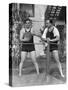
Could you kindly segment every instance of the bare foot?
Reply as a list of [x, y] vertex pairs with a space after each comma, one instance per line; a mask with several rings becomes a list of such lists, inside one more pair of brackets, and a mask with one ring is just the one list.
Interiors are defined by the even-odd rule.
[[64, 78], [65, 77], [64, 74], [60, 74], [62, 75], [60, 76]]
[[48, 83], [50, 80], [50, 78], [48, 74], [46, 77], [46, 82]]

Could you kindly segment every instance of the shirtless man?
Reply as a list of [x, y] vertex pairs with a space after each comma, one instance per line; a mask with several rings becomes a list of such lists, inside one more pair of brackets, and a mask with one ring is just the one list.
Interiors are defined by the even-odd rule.
[[54, 57], [57, 63], [57, 65], [59, 69], [61, 76], [64, 77], [62, 70], [61, 64], [59, 60], [58, 47], [58, 42], [60, 39], [59, 31], [58, 30], [53, 24], [52, 20], [46, 20], [46, 27], [42, 36], [42, 38], [45, 42], [46, 41], [50, 43], [50, 52], [54, 53], [53, 54], [53, 58]]
[[[36, 69], [37, 75], [39, 75], [39, 68], [36, 60], [36, 56], [34, 43], [33, 38], [33, 30], [31, 24], [32, 21], [30, 19], [26, 19], [25, 21], [24, 28], [21, 29], [20, 34], [20, 41], [22, 41], [22, 45], [21, 56], [21, 61], [19, 67], [19, 75], [20, 77], [22, 73], [22, 69], [25, 58], [26, 60], [27, 53], [30, 53], [31, 58], [34, 64]], [[27, 35], [26, 36], [26, 34], [27, 34]], [[27, 36], [28, 36], [28, 37], [27, 38]]]

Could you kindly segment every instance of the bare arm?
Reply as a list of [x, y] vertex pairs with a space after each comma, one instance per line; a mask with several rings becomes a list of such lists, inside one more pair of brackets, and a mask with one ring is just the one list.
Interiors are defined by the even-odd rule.
[[47, 39], [41, 37], [41, 40], [47, 42]]
[[23, 37], [23, 32], [24, 31], [20, 30], [20, 41], [22, 41]]
[[32, 29], [32, 31], [31, 32], [33, 36], [36, 36], [41, 38], [42, 35], [41, 32], [37, 33]]
[[26, 41], [23, 36], [24, 35], [24, 31], [22, 29], [20, 32], [20, 41]]
[[47, 30], [48, 29], [45, 29], [41, 38], [43, 41], [47, 42], [46, 36]]
[[36, 36], [41, 38], [41, 34], [32, 33], [33, 36]]
[[49, 40], [52, 42], [59, 41], [59, 36], [55, 36], [57, 37], [54, 39]]

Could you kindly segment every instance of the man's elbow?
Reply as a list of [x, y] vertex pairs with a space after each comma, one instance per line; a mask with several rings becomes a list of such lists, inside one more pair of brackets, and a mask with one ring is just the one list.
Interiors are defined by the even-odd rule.
[[60, 39], [61, 38], [57, 36], [56, 38], [59, 42]]
[[46, 39], [44, 38], [40, 38], [43, 40], [41, 41], [46, 41]]
[[20, 41], [22, 41], [22, 38], [20, 36]]

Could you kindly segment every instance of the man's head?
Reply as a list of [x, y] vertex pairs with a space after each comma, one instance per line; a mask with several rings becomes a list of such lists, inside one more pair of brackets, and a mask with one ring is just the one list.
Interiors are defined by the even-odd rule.
[[30, 28], [32, 24], [32, 21], [30, 19], [26, 19], [24, 23], [26, 28]]
[[52, 26], [53, 25], [53, 21], [48, 19], [47, 21], [46, 19], [45, 25], [46, 23], [46, 27], [48, 27], [48, 28]]

